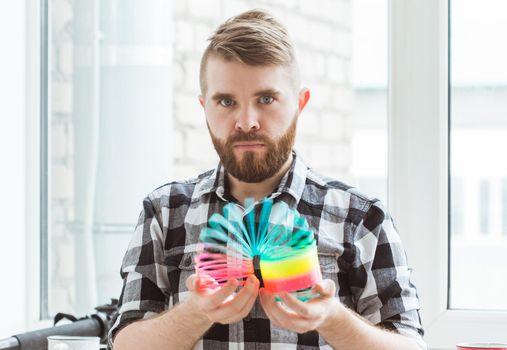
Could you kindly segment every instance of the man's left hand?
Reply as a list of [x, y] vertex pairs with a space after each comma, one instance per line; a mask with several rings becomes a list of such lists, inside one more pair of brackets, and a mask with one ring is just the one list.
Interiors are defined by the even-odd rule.
[[319, 328], [329, 327], [336, 315], [342, 305], [335, 298], [336, 286], [332, 280], [327, 279], [314, 286], [313, 291], [319, 293], [319, 297], [303, 302], [286, 292], [277, 295], [282, 301], [285, 306], [275, 300], [277, 294], [273, 294], [262, 288], [259, 294], [262, 307], [272, 323], [281, 328], [287, 329], [299, 333], [304, 333], [313, 330], [319, 331]]

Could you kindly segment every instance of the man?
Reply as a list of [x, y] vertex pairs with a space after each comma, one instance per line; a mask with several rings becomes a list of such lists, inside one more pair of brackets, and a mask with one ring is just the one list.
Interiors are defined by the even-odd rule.
[[[116, 349], [186, 349], [271, 348], [397, 349], [404, 350], [425, 348], [418, 311], [419, 305], [415, 288], [410, 282], [410, 273], [402, 246], [389, 215], [380, 203], [337, 181], [322, 177], [306, 166], [293, 150], [297, 121], [311, 96], [308, 89], [299, 89], [299, 73], [292, 46], [285, 28], [266, 12], [253, 10], [229, 19], [217, 29], [203, 55], [200, 74], [201, 93], [199, 97], [213, 143], [221, 161], [217, 168], [188, 181], [171, 183], [158, 188], [146, 198], [136, 231], [124, 259], [121, 272], [124, 282], [118, 315], [110, 332], [110, 340]], [[196, 246], [200, 232], [213, 213], [221, 213], [226, 203], [235, 202], [244, 205], [246, 198], [262, 199], [266, 197], [285, 202], [306, 218], [316, 235], [320, 263], [324, 280], [315, 287], [321, 297], [303, 303], [287, 293], [272, 295], [259, 286], [259, 282], [253, 275], [241, 289], [237, 280], [230, 280], [216, 291], [199, 289], [201, 282], [194, 273]]]

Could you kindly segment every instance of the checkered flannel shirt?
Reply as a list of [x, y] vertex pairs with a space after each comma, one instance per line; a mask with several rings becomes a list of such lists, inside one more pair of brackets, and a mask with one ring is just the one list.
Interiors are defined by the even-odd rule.
[[[306, 166], [296, 153], [292, 165], [271, 197], [275, 201], [284, 201], [304, 216], [316, 234], [319, 260], [323, 278], [333, 280], [337, 286], [336, 297], [345, 305], [374, 324], [413, 338], [425, 349], [419, 313], [419, 302], [415, 287], [410, 281], [410, 272], [399, 236], [387, 211], [378, 200], [370, 198], [343, 183], [323, 177]], [[194, 271], [195, 257], [199, 234], [213, 213], [222, 213], [224, 205], [231, 201], [224, 169], [219, 163], [217, 168], [188, 181], [169, 183], [155, 190], [145, 198], [138, 224], [121, 266], [121, 276], [124, 282], [119, 302], [119, 309], [109, 334], [109, 346], [119, 330], [132, 322], [153, 317], [173, 307], [189, 295], [184, 282]], [[249, 315], [240, 322], [227, 325], [214, 324], [196, 344], [195, 349], [322, 349], [331, 348], [316, 331], [300, 334], [276, 327], [270, 322], [257, 299]]]

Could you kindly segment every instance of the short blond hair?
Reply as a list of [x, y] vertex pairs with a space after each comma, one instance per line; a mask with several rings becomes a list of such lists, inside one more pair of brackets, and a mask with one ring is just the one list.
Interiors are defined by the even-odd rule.
[[279, 65], [291, 68], [291, 75], [295, 88], [299, 88], [299, 72], [292, 42], [286, 28], [268, 12], [260, 9], [255, 9], [240, 14], [229, 19], [217, 28], [215, 32], [208, 38], [209, 43], [202, 56], [200, 67], [200, 86], [203, 97], [207, 91], [206, 72], [208, 58], [212, 55], [227, 60], [234, 60], [244, 64], [256, 66], [273, 65]]

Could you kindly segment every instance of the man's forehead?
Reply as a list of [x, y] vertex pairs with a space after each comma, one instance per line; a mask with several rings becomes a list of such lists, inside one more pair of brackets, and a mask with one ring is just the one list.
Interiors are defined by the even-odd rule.
[[231, 94], [239, 88], [247, 89], [252, 94], [258, 94], [262, 92], [274, 92], [281, 93], [286, 89], [291, 87], [290, 69], [288, 67], [279, 65], [261, 65], [257, 66], [249, 65], [236, 61], [213, 57], [208, 61], [206, 71], [207, 77], [208, 92], [212, 94], [217, 92]]

